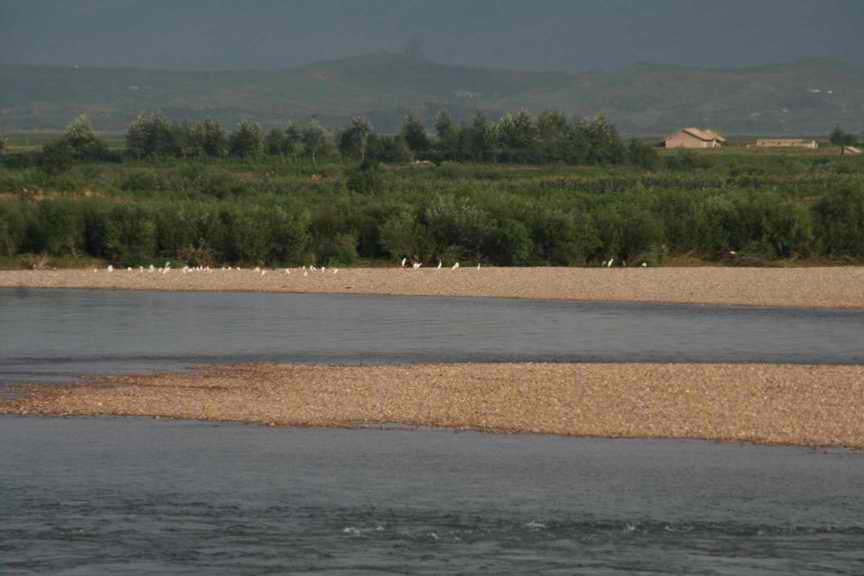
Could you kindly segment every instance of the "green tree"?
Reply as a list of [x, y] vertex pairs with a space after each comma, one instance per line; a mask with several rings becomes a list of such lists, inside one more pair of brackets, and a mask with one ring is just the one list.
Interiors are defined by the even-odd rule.
[[221, 124], [213, 120], [208, 119], [197, 125], [197, 132], [201, 147], [204, 153], [208, 156], [216, 158], [220, 158], [226, 156], [228, 152], [228, 137], [224, 128]]
[[858, 257], [864, 256], [864, 203], [864, 190], [857, 188], [843, 188], [822, 197], [814, 207], [814, 212], [818, 233], [816, 234], [823, 254], [835, 257], [847, 256]]
[[70, 168], [75, 159], [74, 152], [67, 143], [60, 139], [48, 143], [43, 146], [39, 159], [40, 166], [49, 174], [57, 174], [65, 171]]
[[65, 148], [74, 160], [104, 160], [109, 156], [108, 145], [96, 135], [87, 115], [78, 115], [67, 127], [59, 142]]
[[582, 123], [581, 128], [586, 135], [589, 145], [588, 159], [591, 163], [608, 164], [622, 164], [626, 158], [626, 149], [619, 136], [616, 128], [606, 120], [605, 116], [601, 115], [594, 119]]
[[171, 134], [172, 146], [170, 152], [172, 156], [182, 158], [191, 158], [204, 155], [204, 151], [201, 139], [198, 132], [198, 125], [190, 122], [171, 123]]
[[564, 145], [569, 135], [570, 127], [569, 123], [566, 117], [559, 112], [553, 111], [542, 112], [537, 118], [536, 123], [536, 135], [540, 149], [541, 159], [545, 162], [561, 162], [565, 161], [566, 153], [566, 146]]
[[326, 153], [330, 145], [327, 133], [321, 125], [316, 122], [311, 122], [301, 130], [300, 137], [303, 147], [304, 154], [312, 160], [313, 164], [317, 164], [317, 159]]
[[436, 146], [441, 160], [456, 160], [459, 158], [461, 134], [460, 126], [455, 122], [450, 114], [446, 111], [441, 111], [437, 116], [435, 122], [435, 128], [437, 139]]
[[857, 141], [854, 135], [845, 132], [838, 124], [830, 134], [830, 142], [835, 145], [841, 147], [841, 154], [845, 154], [845, 147], [854, 145]]
[[403, 119], [401, 130], [401, 134], [402, 138], [407, 145], [415, 154], [422, 155], [427, 153], [431, 148], [431, 142], [424, 126], [414, 115], [408, 114]]
[[303, 143], [303, 135], [301, 130], [297, 126], [290, 122], [284, 131], [284, 149], [283, 154], [287, 156], [296, 156]]
[[246, 159], [255, 158], [261, 154], [263, 147], [263, 134], [259, 125], [253, 122], [247, 121], [241, 122], [236, 131], [232, 133], [229, 139], [229, 150], [231, 155], [239, 158]]
[[627, 160], [629, 164], [648, 170], [653, 170], [659, 162], [659, 156], [654, 148], [634, 138], [627, 143]]
[[7, 146], [6, 141], [2, 133], [0, 133], [0, 155], [2, 155], [5, 151]]
[[467, 147], [467, 154], [471, 160], [479, 162], [489, 162], [495, 160], [497, 136], [495, 126], [486, 119], [483, 115], [478, 112], [475, 116], [470, 126], [466, 130], [466, 134], [465, 138]]
[[536, 142], [537, 130], [534, 120], [527, 112], [523, 111], [515, 116], [509, 114], [503, 117], [498, 125], [498, 129], [499, 141], [502, 147], [514, 150], [527, 150], [533, 148]]
[[401, 135], [389, 136], [383, 136], [375, 134], [371, 134], [368, 141], [368, 147], [366, 163], [374, 163], [378, 162], [391, 163], [407, 163], [414, 160], [414, 154]]
[[170, 157], [176, 155], [175, 133], [172, 124], [161, 114], [144, 113], [138, 116], [130, 125], [127, 131], [126, 138], [127, 150], [130, 156], [136, 159], [141, 159], [157, 157]]
[[277, 128], [269, 130], [265, 139], [265, 147], [269, 155], [274, 156], [280, 156], [284, 154], [286, 146], [285, 145], [285, 139], [286, 139], [284, 130]]
[[371, 128], [367, 120], [361, 117], [355, 117], [352, 121], [351, 126], [339, 134], [339, 151], [345, 157], [353, 158], [363, 162], [366, 160], [369, 137], [371, 132]]

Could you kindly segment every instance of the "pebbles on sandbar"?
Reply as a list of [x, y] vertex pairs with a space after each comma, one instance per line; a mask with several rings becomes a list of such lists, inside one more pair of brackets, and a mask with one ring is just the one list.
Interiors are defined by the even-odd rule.
[[479, 430], [601, 437], [686, 438], [778, 444], [864, 448], [864, 366], [628, 364], [455, 364], [451, 365], [373, 366], [264, 365], [206, 367], [190, 373], [102, 378], [88, 384], [62, 387], [32, 386], [17, 400], [0, 403], [0, 413], [39, 415], [108, 415], [247, 422], [286, 426], [345, 427], [394, 424]]

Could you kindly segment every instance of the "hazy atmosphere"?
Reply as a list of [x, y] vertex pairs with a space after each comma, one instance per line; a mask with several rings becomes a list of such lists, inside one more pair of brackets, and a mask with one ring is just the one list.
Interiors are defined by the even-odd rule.
[[864, 574], [864, 88], [864, 0], [0, 0], [0, 573], [112, 576], [211, 574], [405, 575], [700, 574], [747, 576]]
[[701, 66], [735, 66], [787, 62], [808, 58], [831, 58], [861, 65], [860, 32], [864, 17], [864, 2], [853, 0], [725, 0], [721, 2], [686, 0], [542, 0], [538, 1], [384, 0], [193, 0], [182, 2], [163, 0], [4, 0], [0, 5], [0, 64], [225, 68], [282, 68], [385, 50], [401, 50], [413, 40], [421, 42], [426, 56], [440, 63], [514, 68], [584, 70], [620, 67], [639, 62]]

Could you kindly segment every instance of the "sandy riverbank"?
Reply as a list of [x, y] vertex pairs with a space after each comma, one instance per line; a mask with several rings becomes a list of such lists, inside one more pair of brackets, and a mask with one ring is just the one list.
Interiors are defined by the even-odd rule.
[[183, 273], [176, 269], [167, 273], [118, 270], [0, 271], [0, 287], [137, 289], [144, 290], [200, 290], [450, 296], [476, 296], [526, 298], [770, 306], [864, 308], [864, 267], [830, 268], [758, 269], [754, 268], [652, 268], [642, 269], [526, 268], [407, 269], [391, 268], [329, 270], [304, 273], [299, 269], [269, 271], [265, 274], [251, 270]]
[[81, 385], [61, 387], [32, 386], [19, 400], [0, 403], [0, 413], [39, 415], [113, 415], [259, 423], [275, 425], [334, 427], [395, 424], [509, 432], [608, 437], [683, 438], [815, 446], [839, 446], [864, 449], [864, 367], [767, 365], [547, 364], [466, 364], [440, 365], [351, 367], [294, 365], [206, 367], [192, 373], [108, 378]]

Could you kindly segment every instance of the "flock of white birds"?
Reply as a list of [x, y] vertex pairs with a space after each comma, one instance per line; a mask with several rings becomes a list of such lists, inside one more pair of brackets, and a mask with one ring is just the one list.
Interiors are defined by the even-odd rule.
[[[175, 269], [183, 274], [198, 273], [212, 273], [216, 271], [240, 271], [247, 270], [240, 267], [230, 267], [212, 268], [208, 266], [199, 266], [193, 267], [185, 266]], [[126, 271], [130, 272], [167, 274], [174, 270], [168, 260], [162, 267], [157, 267], [152, 264], [148, 267], [140, 266], [136, 268], [127, 267]], [[329, 271], [326, 266], [318, 267], [311, 265], [296, 268], [294, 272], [301, 273], [305, 277], [312, 273], [325, 273]], [[268, 269], [256, 267], [250, 271], [263, 276], [268, 273]], [[614, 257], [602, 263], [604, 267], [611, 268], [615, 263]], [[413, 269], [420, 269], [424, 265], [420, 262], [415, 261], [410, 264]], [[407, 268], [408, 258], [402, 258], [401, 263], [401, 268]], [[456, 262], [450, 267], [453, 271], [460, 269], [460, 262]], [[293, 271], [289, 268], [281, 268], [282, 273], [290, 275]], [[115, 271], [114, 265], [109, 265], [104, 269], [110, 273]], [[436, 270], [442, 270], [443, 262], [439, 260]], [[334, 274], [339, 272], [339, 268], [331, 268], [330, 272]], [[478, 271], [482, 268], [480, 263], [475, 266]], [[642, 267], [647, 267], [647, 263], [642, 262]], [[276, 273], [280, 269], [271, 269]], [[94, 268], [94, 272], [98, 272], [98, 268]]]
[[[127, 266], [126, 271], [131, 272], [158, 274], [164, 275], [176, 270], [183, 274], [198, 273], [212, 273], [216, 271], [251, 271], [262, 276], [266, 275], [268, 271], [279, 272], [289, 275], [293, 272], [291, 268], [273, 269], [258, 267], [251, 269], [245, 269], [241, 267], [224, 266], [220, 268], [212, 268], [208, 266], [184, 266], [180, 268], [172, 268], [171, 262], [167, 261], [163, 266], [157, 267], [152, 264], [148, 267], [140, 266], [136, 268]], [[303, 266], [293, 270], [307, 277], [311, 273], [326, 273], [329, 269], [325, 266], [317, 267], [313, 265]], [[412, 269], [419, 269], [423, 266], [421, 262], [412, 262]], [[114, 265], [108, 265], [105, 269], [109, 274], [115, 271]], [[451, 267], [452, 271], [460, 269], [460, 263], [456, 262]], [[403, 258], [401, 262], [401, 268], [407, 268], [407, 258]], [[332, 268], [328, 271], [334, 275], [339, 272], [339, 268]], [[440, 270], [443, 266], [443, 262], [439, 261], [436, 269]], [[478, 271], [482, 268], [479, 262], [476, 267]], [[94, 272], [98, 272], [99, 268], [94, 268]]]

